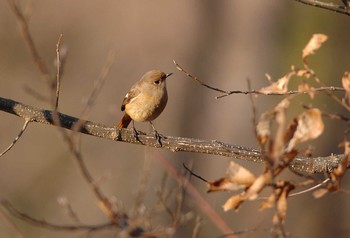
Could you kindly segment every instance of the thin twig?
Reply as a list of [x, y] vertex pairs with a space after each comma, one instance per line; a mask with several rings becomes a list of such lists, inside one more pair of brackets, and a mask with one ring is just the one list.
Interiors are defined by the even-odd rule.
[[20, 8], [18, 0], [8, 0], [8, 2], [17, 19], [18, 23], [19, 23], [24, 40], [35, 63], [39, 71], [43, 74], [45, 81], [49, 81], [50, 78], [49, 71], [45, 64], [41, 58], [37, 50], [33, 39], [30, 33], [28, 24], [25, 16]]
[[111, 51], [110, 51], [105, 63], [102, 68], [99, 76], [94, 83], [94, 87], [90, 94], [82, 111], [81, 114], [80, 118], [83, 119], [76, 123], [75, 127], [75, 131], [79, 131], [81, 127], [84, 123], [93, 106], [106, 80], [114, 61], [115, 57], [115, 51], [113, 50]]
[[110, 227], [111, 227], [115, 224], [111, 223], [107, 223], [98, 225], [61, 225], [50, 223], [46, 221], [37, 219], [17, 210], [9, 201], [5, 200], [4, 199], [1, 203], [6, 210], [15, 217], [26, 222], [36, 226], [48, 229], [57, 230], [63, 230], [70, 231], [83, 230], [94, 231], [104, 229]]
[[186, 74], [187, 76], [201, 84], [203, 86], [215, 91], [220, 92], [226, 94], [228, 94], [230, 91], [223, 90], [218, 88], [216, 88], [204, 83], [196, 77], [189, 73], [185, 70], [174, 60], [173, 61], [173, 62], [176, 66], [178, 70]]
[[61, 59], [60, 48], [61, 40], [63, 35], [61, 33], [60, 35], [57, 42], [56, 47], [56, 60], [57, 64], [56, 67], [56, 86], [54, 108], [56, 110], [58, 110], [59, 99], [60, 91], [61, 72]]
[[302, 194], [307, 193], [316, 189], [322, 186], [331, 180], [329, 179], [331, 178], [328, 178], [324, 180], [320, 183], [314, 186], [307, 189], [303, 190], [302, 191], [289, 194], [288, 197], [290, 197], [297, 196]]
[[72, 206], [69, 202], [67, 198], [68, 197], [62, 196], [57, 199], [59, 205], [60, 205], [64, 208], [65, 212], [68, 216], [70, 218], [75, 222], [78, 224], [81, 224], [81, 220], [79, 218], [77, 214], [74, 210]]
[[210, 89], [224, 94], [216, 97], [216, 99], [220, 99], [227, 96], [234, 94], [243, 94], [247, 95], [248, 94], [264, 95], [283, 96], [297, 94], [308, 94], [314, 92], [327, 92], [338, 91], [345, 92], [345, 89], [341, 87], [336, 87], [332, 86], [328, 87], [324, 86], [317, 88], [313, 88], [309, 90], [302, 90], [304, 91], [296, 90], [291, 90], [287, 92], [282, 93], [274, 92], [268, 93], [262, 92], [258, 90], [253, 90], [249, 89], [248, 91], [240, 90], [225, 90], [213, 87], [209, 85], [204, 83], [195, 76], [189, 73], [185, 70], [174, 60], [173, 61], [176, 66], [178, 70], [186, 74], [187, 76], [196, 81], [201, 85]]
[[315, 0], [294, 0], [294, 1], [311, 6], [323, 9], [332, 11], [337, 13], [344, 14], [350, 16], [350, 8], [344, 7], [346, 6], [342, 6], [329, 2], [327, 2], [327, 3]]
[[200, 233], [200, 230], [202, 226], [202, 219], [198, 214], [196, 217], [195, 224], [193, 229], [191, 238], [198, 238]]
[[22, 135], [26, 129], [30, 121], [28, 120], [26, 120], [21, 130], [13, 141], [4, 151], [0, 153], [0, 157], [7, 153], [16, 143]]
[[44, 102], [49, 102], [49, 98], [40, 93], [36, 90], [26, 85], [24, 85], [23, 88], [26, 93], [34, 98], [39, 101]]
[[292, 90], [282, 93], [273, 92], [269, 93], [263, 93], [258, 90], [244, 91], [237, 90], [233, 91], [229, 91], [227, 94], [215, 97], [218, 99], [234, 94], [251, 94], [271, 96], [282, 96], [298, 94], [307, 94], [317, 92], [331, 92], [336, 91], [345, 92], [344, 88], [331, 86], [327, 87], [328, 86], [322, 86], [324, 87], [314, 88], [313, 88], [309, 90], [302, 90], [304, 91], [296, 90]]
[[[190, 183], [186, 182], [187, 179], [182, 176], [181, 175], [169, 161], [165, 159], [161, 156], [157, 156], [158, 161], [159, 161], [169, 174], [174, 178], [180, 183], [185, 185], [184, 187], [189, 195], [194, 200], [196, 204], [201, 210], [217, 227], [222, 233], [226, 234], [233, 234], [234, 232], [223, 219], [210, 205], [199, 193], [195, 187]], [[233, 238], [237, 236], [231, 235], [227, 237]]]
[[186, 171], [190, 173], [190, 175], [191, 175], [203, 181], [208, 184], [209, 182], [207, 180], [200, 176], [195, 173], [188, 168], [185, 163], [183, 163], [183, 167], [187, 170]]
[[7, 225], [13, 232], [13, 237], [18, 238], [25, 238], [25, 236], [20, 230], [15, 222], [13, 222], [9, 215], [5, 213], [3, 209], [0, 210], [0, 215], [2, 222], [0, 222], [4, 225]]
[[[60, 72], [61, 62], [59, 48], [62, 36], [60, 36], [56, 45], [57, 74], [56, 79], [56, 86], [54, 87], [54, 81], [51, 82], [50, 78], [49, 71], [39, 55], [32, 37], [29, 30], [28, 24], [20, 8], [17, 0], [8, 0], [11, 8], [15, 14], [20, 24], [24, 39], [28, 47], [32, 57], [42, 75], [49, 86], [52, 101], [52, 105], [54, 109], [50, 114], [49, 119], [50, 123], [57, 126], [61, 128], [61, 120], [60, 115], [58, 112], [58, 105], [60, 86], [61, 70]], [[110, 202], [104, 195], [99, 188], [94, 182], [94, 180], [92, 177], [83, 161], [83, 158], [81, 154], [77, 149], [72, 139], [62, 130], [61, 131], [63, 136], [76, 160], [77, 160], [79, 167], [85, 179], [92, 188], [102, 207], [101, 208], [106, 212], [109, 217], [117, 227], [119, 227], [126, 223], [120, 219], [124, 218], [113, 211], [112, 206]], [[36, 121], [32, 118], [25, 121]], [[85, 125], [80, 120], [75, 121]], [[76, 125], [79, 123], [75, 123], [71, 125]]]

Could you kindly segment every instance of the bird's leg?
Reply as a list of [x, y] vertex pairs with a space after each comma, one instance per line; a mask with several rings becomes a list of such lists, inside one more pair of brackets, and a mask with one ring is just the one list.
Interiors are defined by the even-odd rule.
[[151, 120], [150, 123], [154, 132], [155, 136], [155, 137], [162, 148], [161, 138], [161, 135], [158, 133], [153, 124]]
[[132, 120], [132, 126], [134, 138], [138, 141], [140, 141], [139, 138], [139, 133], [136, 129], [134, 125], [134, 120]]

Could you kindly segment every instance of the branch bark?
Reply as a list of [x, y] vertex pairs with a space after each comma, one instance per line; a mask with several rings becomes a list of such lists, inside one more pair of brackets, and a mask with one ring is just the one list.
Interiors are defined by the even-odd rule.
[[[265, 163], [259, 150], [249, 148], [241, 146], [229, 144], [215, 140], [210, 141], [190, 138], [177, 137], [161, 135], [161, 146], [158, 140], [153, 134], [147, 134], [140, 132], [139, 136], [136, 138], [132, 129], [121, 129], [89, 121], [84, 121], [77, 118], [62, 113], [58, 113], [59, 122], [59, 126], [73, 131], [105, 139], [153, 147], [167, 149], [173, 152], [189, 152], [224, 156], [234, 159], [246, 160], [257, 163]], [[54, 122], [54, 112], [23, 104], [13, 100], [0, 97], [0, 110], [17, 116], [31, 122], [36, 122], [42, 124], [57, 126], [57, 123]], [[290, 164], [290, 168], [295, 171], [308, 174], [315, 173], [322, 173], [329, 172], [336, 168], [341, 161], [344, 155], [340, 154], [314, 158], [300, 157], [295, 158]], [[78, 122], [81, 127], [75, 127]]]

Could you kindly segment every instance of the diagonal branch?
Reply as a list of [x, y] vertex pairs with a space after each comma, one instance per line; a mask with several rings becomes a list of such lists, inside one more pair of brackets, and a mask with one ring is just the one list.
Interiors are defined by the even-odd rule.
[[12, 148], [17, 142], [23, 134], [27, 127], [30, 121], [26, 120], [21, 130], [13, 141], [4, 151], [0, 153], [0, 157], [1, 157], [5, 154], [10, 150], [12, 149]]
[[251, 89], [247, 91], [241, 90], [225, 90], [211, 86], [207, 84], [202, 81], [197, 77], [191, 74], [187, 71], [174, 60], [173, 61], [173, 62], [179, 71], [183, 72], [185, 74], [190, 78], [194, 80], [203, 86], [214, 91], [222, 93], [222, 95], [217, 96], [214, 98], [218, 99], [234, 94], [248, 94], [265, 95], [282, 96], [298, 94], [307, 94], [317, 92], [325, 92], [329, 94], [332, 92], [344, 92], [345, 90], [344, 88], [340, 87], [329, 86], [329, 87], [323, 85], [322, 87], [316, 88], [312, 88], [309, 90], [292, 90], [285, 92], [264, 92], [261, 90], [253, 90]]
[[319, 8], [336, 12], [337, 13], [344, 14], [350, 16], [350, 7], [340, 6], [331, 2], [323, 2], [315, 0], [293, 0], [303, 4]]
[[48, 81], [50, 77], [49, 75], [49, 71], [47, 67], [40, 56], [38, 52], [33, 39], [30, 33], [28, 24], [27, 20], [19, 6], [19, 1], [17, 0], [8, 0], [11, 9], [14, 13], [19, 23], [20, 28], [23, 35], [24, 40], [35, 63], [37, 67], [41, 73], [44, 77], [45, 80]]
[[[215, 140], [210, 141], [190, 138], [186, 138], [167, 136], [161, 135], [161, 148], [169, 150], [173, 152], [189, 152], [224, 156], [234, 159], [246, 160], [257, 163], [264, 163], [260, 152], [261, 151], [241, 146], [228, 144]], [[113, 127], [89, 121], [83, 121], [82, 125], [77, 132], [105, 139], [160, 148], [157, 137], [156, 139], [153, 134], [145, 134], [141, 132], [137, 139], [132, 129], [117, 129]], [[31, 122], [35, 122], [43, 124], [58, 126], [54, 123], [53, 116], [54, 112], [23, 104], [10, 99], [0, 98], [0, 110], [13, 114]], [[313, 158], [301, 157], [296, 158], [289, 164], [292, 170], [304, 173], [324, 173], [332, 170], [338, 166], [342, 159], [343, 155], [329, 155], [331, 156]], [[59, 123], [60, 127], [74, 131], [76, 130], [75, 123], [81, 123], [80, 119], [62, 113], [58, 113]]]
[[10, 202], [6, 200], [2, 200], [1, 203], [6, 209], [7, 211], [17, 218], [25, 221], [29, 223], [30, 224], [44, 228], [55, 230], [75, 231], [80, 230], [94, 231], [104, 229], [110, 227], [114, 225], [113, 223], [108, 223], [97, 225], [62, 225], [50, 223], [44, 220], [40, 220], [32, 217], [24, 213], [17, 210]]

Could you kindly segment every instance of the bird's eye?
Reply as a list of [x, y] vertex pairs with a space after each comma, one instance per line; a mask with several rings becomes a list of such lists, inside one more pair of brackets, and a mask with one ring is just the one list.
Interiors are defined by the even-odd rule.
[[158, 80], [154, 81], [154, 84], [158, 84], [156, 85], [160, 84], [160, 81], [162, 80]]

